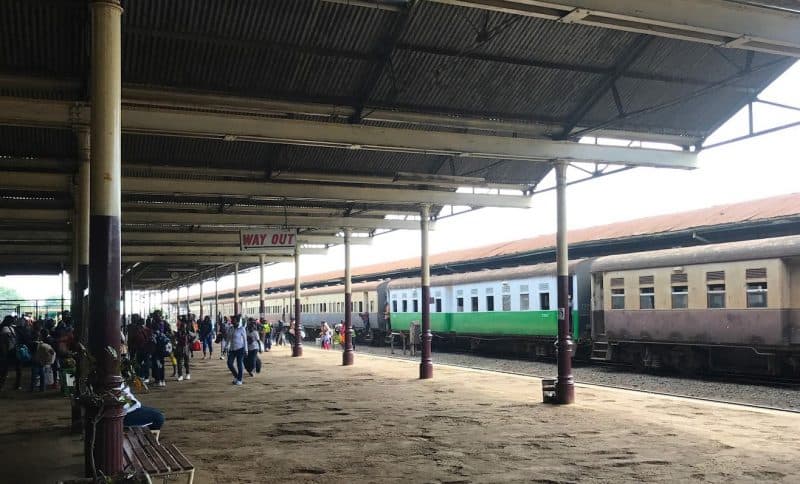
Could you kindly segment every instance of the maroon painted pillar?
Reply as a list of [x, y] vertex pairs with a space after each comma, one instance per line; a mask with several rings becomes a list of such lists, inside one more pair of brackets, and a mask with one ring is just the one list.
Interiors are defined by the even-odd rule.
[[422, 348], [420, 370], [420, 379], [429, 379], [433, 377], [432, 352], [432, 335], [430, 327], [430, 270], [428, 254], [428, 235], [430, 215], [430, 207], [424, 204], [421, 209], [421, 283], [422, 287], [421, 316]]
[[[80, 125], [76, 129], [80, 164], [77, 175], [74, 196], [75, 204], [73, 261], [74, 269], [70, 279], [75, 279], [72, 296], [72, 313], [74, 330], [78, 343], [88, 346], [88, 327], [85, 313], [88, 309], [88, 305], [84, 304], [84, 294], [88, 286], [89, 249], [90, 191], [90, 131], [88, 125]], [[80, 433], [83, 427], [82, 411], [77, 397], [81, 390], [81, 374], [86, 365], [81, 358], [76, 358], [76, 376], [75, 387], [71, 401], [71, 430], [75, 433]]]
[[572, 373], [572, 353], [574, 348], [571, 333], [571, 311], [569, 298], [571, 279], [569, 273], [569, 266], [566, 215], [566, 173], [568, 162], [560, 161], [555, 164], [557, 188], [557, 288], [558, 310], [558, 334], [557, 353], [558, 375], [556, 386], [556, 399], [559, 404], [570, 404], [574, 402], [574, 381]]
[[90, 239], [89, 285], [90, 291], [88, 348], [94, 360], [90, 378], [95, 393], [103, 404], [87, 407], [87, 428], [93, 429], [86, 438], [89, 465], [93, 462], [94, 469], [87, 469], [87, 475], [93, 475], [95, 469], [107, 476], [116, 476], [123, 469], [122, 434], [123, 405], [120, 401], [120, 388], [123, 382], [120, 372], [119, 354], [121, 341], [120, 324], [121, 254], [120, 222], [121, 212], [121, 20], [122, 9], [119, 0], [92, 0], [91, 5], [92, 28], [90, 97], [91, 96]]
[[295, 323], [294, 330], [294, 341], [292, 349], [292, 357], [301, 357], [303, 354], [302, 340], [300, 332], [301, 316], [300, 291], [300, 260], [299, 243], [296, 242], [294, 249], [295, 276], [294, 287], [294, 297], [295, 295], [294, 310]]
[[342, 364], [345, 366], [354, 365], [354, 355], [351, 332], [352, 324], [352, 295], [351, 272], [350, 240], [352, 232], [350, 228], [346, 228], [344, 232], [345, 244], [345, 321], [344, 329], [345, 335], [345, 341]]
[[238, 280], [239, 264], [237, 261], [234, 265], [234, 281], [235, 285], [234, 290], [234, 314], [236, 315], [240, 314], [240, 308], [239, 287]]

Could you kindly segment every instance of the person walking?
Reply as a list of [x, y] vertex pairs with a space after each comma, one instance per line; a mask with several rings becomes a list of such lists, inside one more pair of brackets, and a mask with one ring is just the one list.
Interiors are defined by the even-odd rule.
[[251, 377], [253, 377], [254, 373], [260, 373], [261, 369], [261, 362], [258, 354], [260, 351], [260, 336], [255, 321], [251, 319], [247, 325], [247, 338], [248, 348], [247, 358], [245, 363], [245, 367]]
[[277, 325], [275, 341], [276, 346], [285, 346], [285, 322], [280, 318]]
[[[191, 357], [191, 347], [196, 336], [192, 329], [191, 324], [179, 320], [175, 338], [175, 349], [174, 353], [177, 361], [177, 372], [178, 374], [177, 381], [190, 380], [191, 378], [189, 361]], [[185, 376], [183, 375], [185, 368]]]
[[9, 367], [13, 365], [15, 370], [15, 381], [14, 388], [21, 390], [21, 364], [16, 354], [18, 339], [14, 325], [15, 321], [15, 317], [10, 315], [5, 317], [0, 328], [0, 390], [4, 386], [7, 376]]
[[213, 358], [213, 328], [210, 316], [205, 316], [205, 318], [200, 322], [199, 335], [202, 343], [203, 359], [206, 359], [206, 355], [207, 349], [209, 359]]
[[272, 344], [272, 327], [268, 321], [265, 318], [263, 321], [264, 345], [264, 351], [270, 351]]
[[221, 337], [220, 341], [221, 347], [221, 354], [220, 359], [224, 359], [228, 355], [229, 345], [229, 341], [230, 333], [232, 326], [230, 323], [229, 319], [226, 315], [219, 329]]
[[[246, 329], [242, 323], [240, 314], [234, 317], [234, 325], [228, 332], [228, 357], [227, 361], [228, 367], [234, 377], [233, 385], [242, 385], [243, 373], [243, 361], [248, 348]], [[234, 368], [234, 362], [236, 362], [236, 368]]]

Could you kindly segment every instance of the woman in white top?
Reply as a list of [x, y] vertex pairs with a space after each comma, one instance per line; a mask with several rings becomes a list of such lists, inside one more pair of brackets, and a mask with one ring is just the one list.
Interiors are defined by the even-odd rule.
[[157, 409], [151, 407], [143, 406], [135, 397], [126, 383], [119, 389], [127, 401], [124, 408], [126, 414], [123, 421], [123, 427], [149, 427], [150, 430], [160, 430], [164, 424], [165, 418], [163, 414]]

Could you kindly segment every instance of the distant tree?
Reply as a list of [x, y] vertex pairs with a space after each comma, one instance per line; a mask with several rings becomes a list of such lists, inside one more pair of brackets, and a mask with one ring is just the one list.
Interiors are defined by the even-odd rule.
[[17, 289], [5, 287], [0, 286], [0, 301], [9, 300], [16, 300], [23, 299], [16, 290]]

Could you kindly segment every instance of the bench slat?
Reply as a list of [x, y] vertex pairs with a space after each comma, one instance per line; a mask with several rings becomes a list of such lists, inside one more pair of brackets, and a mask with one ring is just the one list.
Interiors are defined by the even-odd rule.
[[172, 444], [166, 444], [166, 446], [174, 457], [180, 464], [183, 468], [189, 470], [195, 468], [184, 455]]
[[141, 429], [134, 434], [145, 453], [146, 453], [153, 463], [159, 470], [159, 472], [170, 472], [172, 470], [168, 461], [164, 459], [162, 455], [154, 449], [154, 447], [151, 443], [150, 438], [152, 435], [148, 429]]

